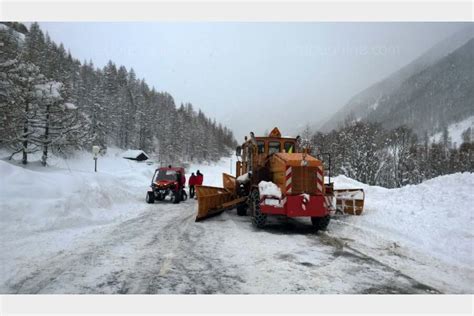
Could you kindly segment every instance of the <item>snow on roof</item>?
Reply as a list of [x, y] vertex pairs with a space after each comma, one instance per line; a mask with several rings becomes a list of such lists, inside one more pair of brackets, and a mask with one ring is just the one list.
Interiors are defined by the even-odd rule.
[[141, 150], [128, 150], [122, 154], [122, 157], [125, 158], [134, 159], [143, 154], [148, 158], [150, 158], [148, 154]]
[[72, 103], [65, 103], [62, 105], [64, 109], [69, 110], [73, 110], [77, 109], [77, 106]]

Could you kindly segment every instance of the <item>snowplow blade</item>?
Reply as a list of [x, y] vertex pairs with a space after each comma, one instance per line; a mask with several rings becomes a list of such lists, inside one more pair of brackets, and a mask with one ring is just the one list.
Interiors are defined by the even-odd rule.
[[222, 174], [223, 178], [223, 181], [224, 189], [229, 192], [234, 193], [236, 190], [236, 177], [233, 176], [225, 173]]
[[198, 221], [217, 214], [225, 210], [224, 204], [232, 200], [232, 194], [228, 191], [223, 188], [208, 186], [196, 186], [196, 194], [198, 201], [198, 213], [196, 217], [196, 221]]
[[223, 180], [224, 188], [208, 186], [196, 186], [196, 194], [198, 201], [198, 213], [195, 220], [198, 221], [221, 213], [227, 209], [231, 209], [241, 203], [246, 202], [247, 197], [236, 198], [236, 178], [228, 174], [223, 173]]
[[339, 189], [334, 191], [334, 196], [336, 200], [336, 210], [340, 210], [342, 212], [346, 214], [355, 215], [359, 215], [363, 212], [365, 195], [363, 189]]

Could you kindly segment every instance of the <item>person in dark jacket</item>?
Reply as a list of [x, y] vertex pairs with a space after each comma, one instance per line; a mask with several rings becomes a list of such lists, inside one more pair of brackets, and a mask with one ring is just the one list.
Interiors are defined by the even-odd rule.
[[195, 174], [193, 173], [192, 173], [189, 179], [188, 185], [189, 185], [190, 198], [193, 198], [195, 193], [195, 187], [197, 178]]
[[197, 169], [196, 181], [196, 185], [202, 185], [203, 181], [203, 174], [198, 170]]

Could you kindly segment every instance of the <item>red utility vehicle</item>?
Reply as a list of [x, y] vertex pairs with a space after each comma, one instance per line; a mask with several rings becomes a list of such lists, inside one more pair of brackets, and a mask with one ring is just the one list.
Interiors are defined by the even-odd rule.
[[155, 200], [162, 201], [168, 196], [170, 196], [170, 200], [174, 203], [178, 203], [187, 199], [187, 195], [184, 189], [186, 181], [184, 168], [180, 167], [161, 167], [156, 170], [152, 179], [152, 182], [146, 196], [146, 203], [154, 203]]

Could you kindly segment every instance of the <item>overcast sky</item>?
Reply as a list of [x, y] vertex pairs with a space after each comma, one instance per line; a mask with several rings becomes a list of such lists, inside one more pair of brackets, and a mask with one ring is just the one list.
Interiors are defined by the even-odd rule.
[[259, 134], [276, 126], [285, 134], [294, 134], [307, 123], [314, 124], [337, 111], [355, 94], [410, 62], [436, 43], [464, 26], [458, 23], [215, 23], [112, 23], [106, 22], [96, 23], [84, 22], [42, 23], [41, 27], [57, 42], [62, 42], [72, 55], [82, 61], [91, 59], [96, 66], [103, 67], [109, 60], [135, 70], [138, 77], [145, 78], [149, 85], [172, 94], [177, 105], [183, 102], [190, 102], [209, 116], [215, 118], [233, 130], [239, 141], [252, 130]]

